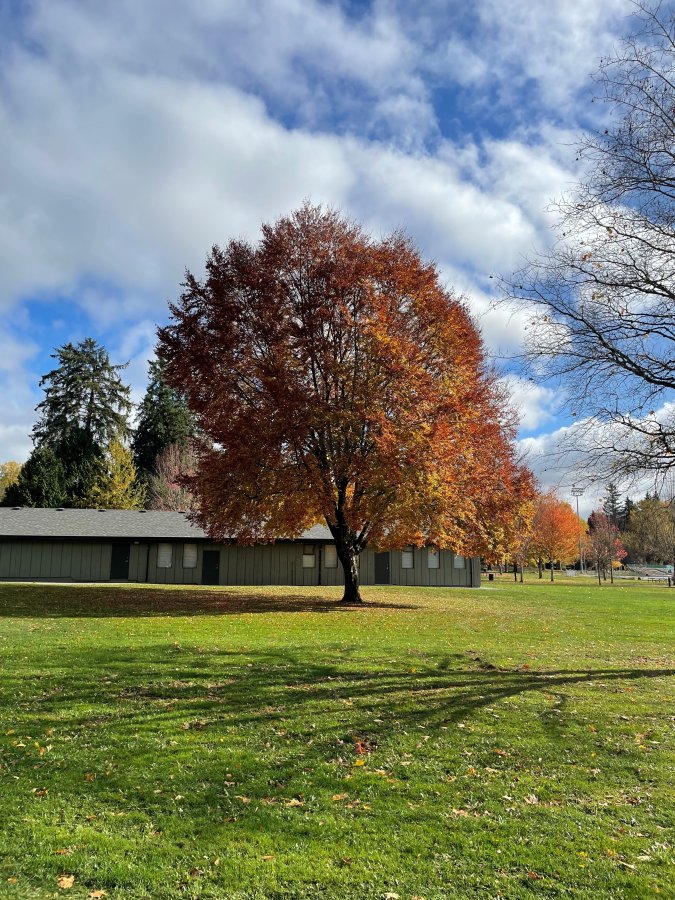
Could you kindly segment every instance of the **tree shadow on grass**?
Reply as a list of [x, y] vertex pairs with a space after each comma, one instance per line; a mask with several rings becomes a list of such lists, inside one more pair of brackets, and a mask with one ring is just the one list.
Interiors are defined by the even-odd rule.
[[338, 600], [310, 594], [290, 593], [297, 588], [270, 588], [268, 593], [254, 593], [231, 591], [221, 588], [205, 589], [200, 586], [175, 589], [162, 587], [155, 588], [116, 586], [100, 586], [64, 584], [6, 584], [0, 585], [0, 618], [89, 618], [211, 615], [215, 616], [264, 613], [313, 613], [342, 612], [352, 614], [360, 610], [381, 609], [417, 609], [416, 604], [379, 601], [368, 601], [362, 606], [356, 607], [340, 604]]
[[[226, 847], [243, 840], [248, 853], [264, 833], [265, 846], [295, 854], [310, 832], [313, 813], [340, 817], [348, 835], [358, 810], [339, 809], [334, 800], [372, 790], [385, 824], [405, 814], [419, 827], [438, 827], [433, 812], [412, 812], [399, 785], [418, 776], [403, 758], [424, 735], [435, 737], [447, 730], [438, 773], [420, 776], [442, 791], [454, 790], [443, 773], [468, 764], [463, 752], [472, 739], [469, 732], [447, 726], [477, 721], [480, 711], [527, 694], [559, 695], [581, 684], [631, 682], [675, 676], [675, 669], [613, 668], [534, 670], [496, 668], [472, 653], [428, 654], [420, 670], [411, 671], [405, 659], [364, 657], [358, 648], [236, 650], [191, 648], [169, 643], [136, 649], [62, 649], [41, 659], [34, 675], [3, 673], [4, 706], [13, 707], [12, 734], [0, 739], [7, 789], [12, 791], [17, 821], [30, 821], [43, 803], [48, 821], [60, 821], [65, 811], [82, 810], [81, 828], [89, 827], [83, 816], [94, 813], [94, 822], [132, 813], [128, 827], [125, 818], [114, 819], [115, 828], [136, 841], [135, 822], [151, 822], [158, 835], [165, 831], [174, 858], [180, 859], [183, 843], [198, 843], [211, 853], [214, 837]], [[509, 733], [505, 721], [494, 725], [494, 741], [475, 745], [475, 765], [518, 767], [528, 750], [521, 745], [509, 761], [493, 755]], [[367, 765], [357, 770], [358, 741], [369, 749]], [[393, 788], [375, 773], [380, 766], [396, 778]], [[524, 712], [512, 713], [523, 717], [523, 733], [533, 724]], [[55, 746], [41, 757], [40, 745], [49, 742]], [[579, 740], [594, 741], [595, 736], [586, 732]], [[537, 738], [537, 756], [542, 752], [542, 737]], [[358, 770], [360, 780], [344, 781]], [[559, 738], [550, 730], [551, 745]]]

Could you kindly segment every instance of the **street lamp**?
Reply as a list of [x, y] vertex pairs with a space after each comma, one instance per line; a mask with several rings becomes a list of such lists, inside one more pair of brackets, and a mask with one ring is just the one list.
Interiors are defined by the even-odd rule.
[[582, 550], [582, 544], [581, 527], [579, 513], [579, 497], [584, 494], [584, 489], [580, 487], [572, 487], [571, 493], [576, 499], [576, 509], [578, 522], [579, 546], [580, 570], [582, 575], [584, 572], [584, 564]]

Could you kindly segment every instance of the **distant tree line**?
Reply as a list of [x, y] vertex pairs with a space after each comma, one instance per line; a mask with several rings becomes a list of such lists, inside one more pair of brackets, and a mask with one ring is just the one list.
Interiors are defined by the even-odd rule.
[[517, 536], [511, 546], [509, 560], [513, 567], [514, 577], [522, 579], [525, 566], [536, 566], [541, 579], [545, 568], [550, 570], [550, 579], [554, 580], [554, 569], [572, 565], [592, 569], [596, 571], [599, 579], [613, 581], [614, 568], [622, 564], [675, 564], [675, 490], [668, 499], [661, 499], [657, 493], [649, 494], [635, 503], [629, 496], [622, 501], [616, 485], [610, 483], [600, 506], [585, 520], [577, 517], [570, 504], [558, 497], [555, 491], [549, 491], [538, 496], [523, 516]]
[[164, 380], [162, 363], [157, 360], [150, 362], [148, 387], [132, 421], [133, 407], [130, 389], [121, 378], [127, 364], [113, 364], [106, 349], [89, 337], [77, 344], [67, 343], [54, 351], [55, 367], [40, 379], [45, 398], [37, 405], [38, 418], [32, 432], [33, 452], [23, 465], [10, 461], [0, 465], [0, 504], [4, 506], [127, 509], [150, 508], [188, 510], [192, 499], [184, 481], [193, 468], [194, 421], [183, 397]]

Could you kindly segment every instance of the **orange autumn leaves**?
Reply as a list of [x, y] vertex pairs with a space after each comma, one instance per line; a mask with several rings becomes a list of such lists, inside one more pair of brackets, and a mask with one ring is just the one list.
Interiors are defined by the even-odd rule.
[[232, 536], [248, 543], [295, 535], [318, 521], [326, 521], [333, 534], [343, 566], [366, 546], [395, 547], [429, 542], [470, 556], [504, 549], [518, 529], [519, 513], [533, 495], [532, 477], [513, 455], [513, 427], [507, 402], [486, 363], [480, 337], [464, 305], [441, 285], [436, 267], [423, 261], [408, 239], [399, 232], [377, 241], [337, 213], [307, 205], [271, 226], [265, 224], [258, 246], [239, 241], [212, 250], [203, 282], [188, 274], [180, 301], [172, 307], [173, 323], [160, 331], [159, 353], [167, 360], [167, 380], [186, 393], [204, 434], [192, 487], [198, 498], [197, 519], [216, 540]]
[[559, 499], [555, 492], [551, 491], [540, 496], [535, 506], [530, 543], [530, 554], [535, 558], [539, 558], [551, 564], [551, 580], [553, 580], [553, 562], [564, 564], [578, 558], [580, 533], [584, 538], [586, 531], [585, 523], [581, 522], [569, 504]]

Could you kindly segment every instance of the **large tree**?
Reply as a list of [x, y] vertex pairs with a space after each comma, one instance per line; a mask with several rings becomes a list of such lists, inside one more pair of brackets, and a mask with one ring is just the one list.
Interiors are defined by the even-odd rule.
[[67, 343], [57, 349], [52, 356], [59, 364], [40, 379], [40, 386], [44, 388], [44, 398], [36, 408], [40, 415], [33, 429], [33, 438], [36, 446], [53, 446], [66, 439], [74, 428], [78, 428], [91, 438], [92, 442], [101, 450], [116, 438], [125, 438], [129, 432], [128, 415], [132, 407], [129, 397], [130, 389], [121, 381], [120, 372], [126, 368], [126, 364], [112, 365], [106, 349], [91, 338], [87, 338], [77, 344]]
[[586, 175], [576, 190], [561, 203], [557, 240], [551, 251], [538, 257], [507, 286], [510, 294], [532, 310], [530, 357], [538, 376], [562, 381], [579, 424], [570, 433], [569, 449], [584, 451], [572, 457], [577, 466], [584, 457], [607, 474], [652, 471], [661, 475], [675, 466], [675, 407], [673, 403], [675, 386], [675, 244], [675, 18], [670, 4], [637, 4], [637, 29], [616, 54], [602, 62], [599, 75], [601, 98], [609, 107], [599, 130], [583, 139], [579, 153]]
[[128, 432], [127, 416], [131, 408], [129, 397], [130, 389], [121, 381], [120, 373], [126, 366], [111, 364], [107, 351], [90, 337], [77, 344], [68, 343], [56, 349], [53, 356], [59, 364], [40, 379], [40, 384], [44, 389], [44, 398], [37, 407], [39, 417], [33, 429], [34, 449], [14, 489], [8, 491], [3, 502], [7, 505], [51, 506], [56, 505], [85, 506], [94, 486], [100, 479], [106, 447], [114, 440], [121, 440]]
[[344, 602], [360, 602], [357, 560], [365, 546], [390, 547], [429, 543], [468, 555], [505, 547], [517, 522], [517, 512], [531, 494], [531, 475], [514, 459], [512, 425], [495, 379], [486, 366], [480, 338], [464, 305], [441, 286], [436, 267], [423, 261], [408, 239], [397, 233], [376, 242], [337, 212], [308, 205], [264, 229], [257, 247], [238, 240], [211, 250], [203, 282], [188, 272], [181, 300], [172, 307], [173, 323], [160, 331], [159, 353], [166, 362], [166, 379], [185, 393], [203, 432], [193, 485], [199, 503], [195, 517], [216, 540], [233, 537], [250, 542], [299, 535], [305, 527], [323, 519], [332, 533], [345, 576]]
[[154, 474], [159, 457], [168, 447], [174, 445], [180, 448], [187, 448], [194, 433], [194, 419], [186, 403], [182, 392], [169, 385], [164, 377], [163, 370], [164, 366], [161, 360], [154, 360], [150, 362], [148, 386], [144, 397], [139, 406], [138, 420], [132, 441], [135, 464], [141, 476], [147, 480]]

